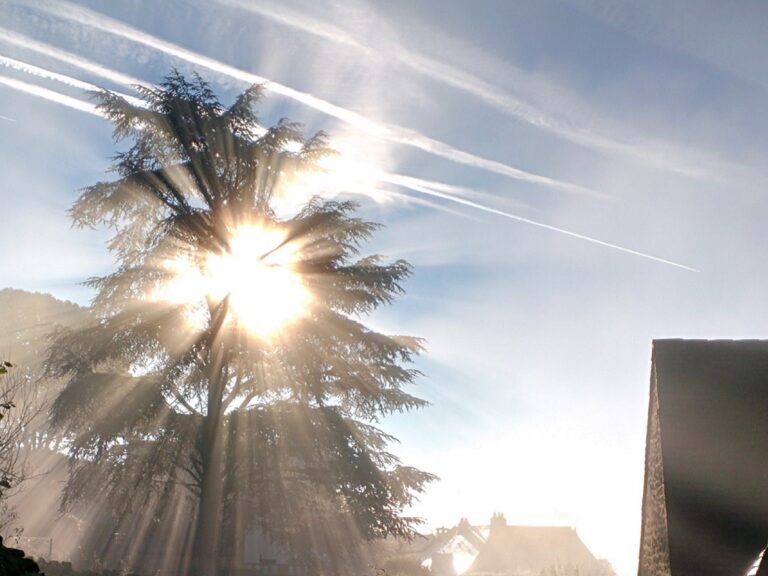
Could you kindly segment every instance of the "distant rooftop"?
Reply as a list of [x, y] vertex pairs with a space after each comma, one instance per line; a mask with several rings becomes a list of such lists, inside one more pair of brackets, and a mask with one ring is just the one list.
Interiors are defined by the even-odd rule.
[[527, 526], [503, 526], [492, 528], [487, 544], [472, 567], [472, 572], [498, 572], [505, 571], [538, 573], [549, 566], [558, 565], [571, 565], [585, 568], [594, 565], [597, 560], [581, 540], [575, 530], [569, 527]]
[[445, 556], [453, 555], [453, 573], [467, 573], [539, 574], [546, 568], [568, 565], [581, 568], [584, 574], [598, 565], [598, 561], [581, 540], [574, 528], [557, 526], [524, 526], [508, 525], [503, 515], [495, 514], [488, 526], [473, 526], [463, 518], [456, 527], [439, 532], [435, 539], [424, 552], [424, 556], [435, 559], [439, 557], [441, 562], [432, 564], [436, 576], [444, 576], [452, 573]]

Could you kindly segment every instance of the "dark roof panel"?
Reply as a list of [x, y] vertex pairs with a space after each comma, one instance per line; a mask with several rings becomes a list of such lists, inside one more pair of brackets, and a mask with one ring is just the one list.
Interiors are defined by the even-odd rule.
[[670, 566], [673, 575], [719, 576], [744, 574], [768, 540], [768, 342], [755, 340], [744, 341], [660, 340], [654, 342], [654, 370], [661, 440]]

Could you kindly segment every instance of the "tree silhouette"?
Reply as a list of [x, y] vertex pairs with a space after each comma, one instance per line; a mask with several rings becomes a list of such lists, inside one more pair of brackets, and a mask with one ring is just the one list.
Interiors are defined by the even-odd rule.
[[[177, 572], [208, 576], [238, 555], [246, 530], [265, 535], [295, 562], [303, 562], [324, 573], [340, 572], [360, 539], [411, 535], [418, 519], [403, 516], [403, 510], [433, 476], [402, 464], [386, 449], [393, 439], [374, 426], [380, 415], [421, 407], [426, 403], [403, 390], [419, 373], [409, 365], [422, 348], [418, 338], [380, 334], [361, 323], [360, 318], [403, 292], [400, 284], [412, 271], [405, 261], [386, 263], [378, 256], [359, 257], [358, 249], [378, 226], [353, 216], [354, 203], [311, 199], [296, 216], [280, 218], [271, 207], [277, 189], [303, 173], [319, 169], [317, 163], [329, 150], [323, 133], [304, 139], [299, 125], [285, 120], [263, 131], [251, 106], [262, 96], [259, 85], [246, 90], [229, 108], [223, 106], [200, 76], [189, 80], [174, 70], [157, 88], [140, 87], [144, 106], [136, 106], [107, 91], [98, 94], [99, 107], [113, 124], [115, 140], [130, 139], [132, 147], [115, 155], [117, 179], [86, 187], [70, 211], [76, 225], [114, 229], [109, 247], [118, 262], [115, 273], [88, 281], [97, 292], [91, 307], [97, 321], [84, 328], [59, 331], [47, 359], [48, 374], [68, 379], [52, 410], [52, 423], [67, 440], [71, 477], [64, 496], [64, 506], [101, 494], [110, 507], [130, 540], [145, 539], [179, 527], [180, 489], [190, 496], [194, 530], [187, 540], [179, 535]], [[242, 287], [221, 281], [250, 270], [286, 271], [305, 294], [298, 311], [267, 333], [250, 327], [244, 308], [256, 304], [256, 316], [267, 317], [286, 295], [262, 290], [268, 277], [255, 275]], [[214, 266], [229, 257], [237, 271]], [[243, 230], [256, 240], [242, 248]]]

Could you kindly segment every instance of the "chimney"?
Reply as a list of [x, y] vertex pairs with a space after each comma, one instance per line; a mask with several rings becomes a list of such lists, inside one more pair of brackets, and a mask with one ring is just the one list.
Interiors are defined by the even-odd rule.
[[505, 516], [501, 513], [494, 513], [491, 518], [490, 523], [490, 532], [489, 537], [493, 537], [494, 533], [498, 533], [501, 529], [502, 530], [507, 526], [507, 522]]

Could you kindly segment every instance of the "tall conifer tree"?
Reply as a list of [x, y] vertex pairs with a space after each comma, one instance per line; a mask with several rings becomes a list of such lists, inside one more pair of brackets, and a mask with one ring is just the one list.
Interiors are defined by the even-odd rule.
[[[139, 540], [160, 534], [177, 536], [174, 566], [190, 574], [212, 576], [225, 562], [241, 556], [244, 533], [265, 535], [298, 561], [325, 573], [342, 572], [358, 541], [387, 535], [410, 536], [417, 521], [402, 513], [433, 476], [402, 464], [386, 449], [393, 439], [374, 426], [381, 415], [421, 407], [426, 403], [403, 390], [419, 375], [411, 363], [422, 347], [418, 338], [380, 334], [361, 323], [364, 316], [402, 293], [401, 283], [412, 271], [404, 260], [387, 263], [377, 256], [360, 257], [359, 248], [378, 226], [353, 216], [355, 204], [311, 199], [297, 215], [282, 219], [272, 209], [275, 190], [305, 172], [319, 169], [316, 162], [329, 152], [323, 133], [306, 139], [297, 124], [282, 120], [264, 132], [251, 106], [261, 97], [261, 87], [251, 87], [229, 107], [222, 106], [206, 82], [172, 72], [159, 87], [139, 88], [144, 105], [135, 105], [107, 91], [98, 94], [99, 108], [114, 125], [115, 140], [130, 140], [131, 148], [114, 156], [117, 178], [85, 188], [70, 212], [79, 227], [106, 227], [115, 231], [108, 245], [118, 264], [115, 273], [89, 281], [96, 292], [92, 308], [98, 320], [84, 328], [59, 332], [47, 362], [49, 374], [68, 380], [52, 409], [53, 423], [68, 444], [71, 469], [64, 505], [99, 496], [110, 505], [136, 556], [142, 554]], [[192, 503], [188, 517], [192, 529], [185, 542], [175, 512], [181, 489]]]

